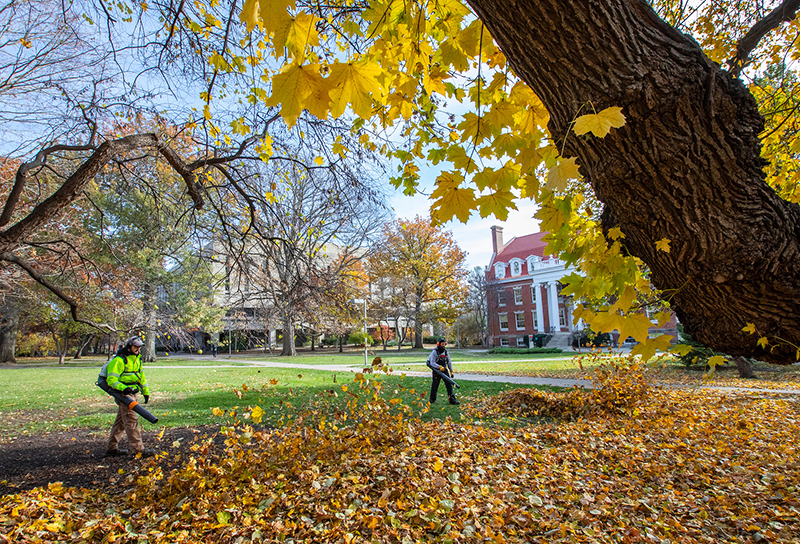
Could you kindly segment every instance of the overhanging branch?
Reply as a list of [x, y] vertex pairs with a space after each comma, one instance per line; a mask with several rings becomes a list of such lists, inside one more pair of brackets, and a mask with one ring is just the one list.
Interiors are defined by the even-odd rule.
[[735, 77], [739, 77], [742, 71], [749, 63], [749, 58], [750, 54], [764, 36], [785, 22], [789, 22], [795, 18], [797, 10], [800, 9], [800, 0], [785, 0], [765, 17], [757, 22], [738, 42], [735, 56], [727, 62], [731, 73]]
[[95, 323], [79, 318], [77, 311], [79, 303], [33, 268], [33, 266], [25, 260], [12, 253], [6, 252], [0, 254], [0, 260], [15, 264], [24, 270], [30, 277], [50, 291], [67, 304], [69, 305], [71, 314], [74, 321], [88, 325], [107, 332], [112, 332], [116, 329], [107, 324], [101, 324]]

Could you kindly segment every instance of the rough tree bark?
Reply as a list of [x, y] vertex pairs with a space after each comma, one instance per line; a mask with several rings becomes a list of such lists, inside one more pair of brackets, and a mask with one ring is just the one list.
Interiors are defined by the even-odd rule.
[[14, 299], [8, 297], [5, 304], [0, 306], [0, 312], [3, 312], [0, 316], [0, 363], [16, 363], [15, 355], [16, 338], [19, 327], [19, 312]]
[[[605, 206], [604, 227], [620, 226], [629, 252], [643, 260], [652, 272], [652, 282], [669, 298], [688, 334], [715, 350], [784, 364], [794, 362], [800, 337], [800, 206], [781, 200], [765, 182], [759, 137], [764, 124], [754, 99], [742, 83], [707, 58], [694, 40], [661, 21], [644, 0], [520, 0], [503, 2], [468, 0], [498, 43], [517, 74], [533, 88], [550, 114], [549, 130], [566, 157], [578, 156], [581, 172]], [[611, 106], [622, 106], [628, 124], [604, 138], [576, 137], [569, 127], [583, 105], [590, 103], [598, 111]], [[672, 252], [656, 251], [655, 240], [671, 239]], [[768, 336], [772, 351], [756, 345], [759, 336]], [[750, 335], [740, 331], [748, 323], [754, 323], [759, 334]]]

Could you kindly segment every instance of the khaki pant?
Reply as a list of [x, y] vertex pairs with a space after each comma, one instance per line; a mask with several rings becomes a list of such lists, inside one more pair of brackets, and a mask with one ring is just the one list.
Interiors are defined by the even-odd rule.
[[[109, 451], [117, 450], [119, 442], [125, 433], [132, 453], [142, 452], [144, 448], [138, 421], [138, 414], [124, 405], [117, 402], [118, 406], [118, 411], [117, 416], [111, 430], [111, 434], [107, 449]], [[136, 395], [127, 395], [129, 396], [136, 400]]]

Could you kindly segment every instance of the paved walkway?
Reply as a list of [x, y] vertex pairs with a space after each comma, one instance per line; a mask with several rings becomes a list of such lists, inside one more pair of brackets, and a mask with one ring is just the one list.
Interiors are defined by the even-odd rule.
[[[289, 363], [274, 361], [256, 361], [245, 358], [237, 357], [229, 358], [223, 354], [214, 359], [201, 355], [180, 354], [180, 358], [186, 360], [201, 360], [207, 362], [220, 361], [215, 365], [181, 365], [190, 368], [241, 368], [241, 364], [248, 364], [255, 367], [308, 369], [335, 372], [359, 372], [365, 367], [361, 362], [347, 365], [335, 364], [311, 364]], [[461, 373], [457, 372], [455, 378], [457, 382], [467, 381], [505, 383], [524, 385], [541, 385], [566, 388], [578, 387], [593, 388], [591, 380], [579, 379], [530, 377], [520, 376], [496, 375]], [[743, 391], [763, 393], [800, 395], [800, 390], [794, 389], [752, 388], [745, 388], [704, 384], [693, 385], [671, 384], [658, 384], [665, 387], [690, 389], [696, 387], [700, 389], [711, 389], [723, 391]], [[430, 376], [430, 371], [403, 371], [404, 375], [425, 377]], [[402, 366], [417, 366], [424, 367], [426, 363], [401, 363]], [[147, 368], [171, 368], [155, 364], [147, 364]], [[490, 362], [498, 363], [503, 361], [494, 360]], [[471, 364], [483, 361], [470, 361]], [[542, 361], [541, 358], [532, 361]], [[238, 365], [228, 363], [239, 363]]]

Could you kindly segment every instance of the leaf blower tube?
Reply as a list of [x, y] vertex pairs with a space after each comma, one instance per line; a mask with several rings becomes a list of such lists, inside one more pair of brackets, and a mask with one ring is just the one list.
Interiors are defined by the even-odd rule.
[[456, 388], [460, 388], [460, 386], [449, 376], [440, 370], [440, 366], [430, 362], [426, 362], [426, 365], [436, 374], [443, 380]]
[[97, 384], [98, 386], [115, 399], [140, 415], [148, 421], [154, 424], [158, 422], [158, 418], [155, 416], [132, 398], [123, 394], [119, 391], [110, 387], [104, 378], [99, 378]]

